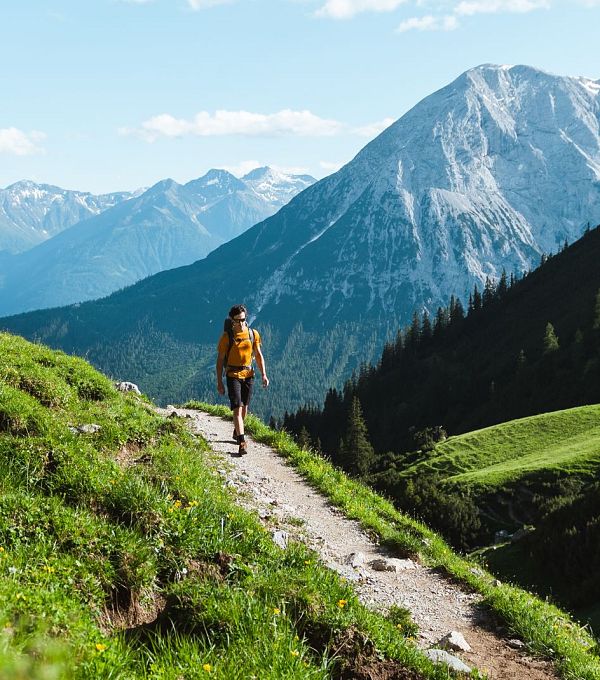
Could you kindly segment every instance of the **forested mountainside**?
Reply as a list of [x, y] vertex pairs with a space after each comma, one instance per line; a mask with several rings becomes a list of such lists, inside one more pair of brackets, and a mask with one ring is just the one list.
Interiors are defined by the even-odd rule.
[[597, 264], [600, 253], [600, 230], [597, 226], [574, 244], [551, 257], [544, 257], [542, 266], [520, 279], [502, 277], [498, 283], [488, 282], [483, 291], [474, 290], [467, 302], [452, 298], [449, 308], [439, 308], [435, 317], [414, 315], [412, 324], [399, 332], [395, 341], [387, 344], [377, 364], [362, 367], [360, 373], [346, 383], [343, 391], [331, 390], [324, 397], [324, 409], [307, 406], [286, 417], [284, 426], [298, 434], [304, 426], [314, 441], [320, 440], [323, 450], [335, 459], [346, 424], [346, 417], [354, 396], [359, 399], [375, 451], [380, 454], [390, 451], [397, 453], [417, 448], [414, 433], [440, 425], [451, 435], [516, 418], [600, 401], [600, 269]]

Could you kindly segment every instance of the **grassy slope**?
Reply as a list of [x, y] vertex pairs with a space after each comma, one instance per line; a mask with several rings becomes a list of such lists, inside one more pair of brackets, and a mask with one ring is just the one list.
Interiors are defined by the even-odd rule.
[[437, 445], [435, 450], [426, 459], [406, 468], [404, 472], [405, 476], [412, 476], [422, 471], [438, 471], [446, 478], [454, 482], [494, 487], [513, 481], [529, 473], [541, 470], [555, 470], [595, 477], [600, 466], [600, 405], [575, 408], [524, 418], [453, 437]]
[[[577, 680], [600, 679], [600, 660], [596, 643], [590, 633], [571, 620], [569, 616], [553, 605], [509, 584], [500, 583], [478, 566], [454, 554], [441, 538], [422, 524], [396, 510], [392, 504], [362, 484], [349, 478], [315, 453], [299, 448], [287, 433], [273, 431], [251, 415], [247, 422], [249, 431], [256, 439], [274, 447], [317, 489], [344, 511], [346, 515], [359, 521], [366, 530], [380, 539], [381, 543], [401, 553], [418, 554], [425, 562], [442, 568], [469, 587], [481, 593], [487, 604], [506, 624], [511, 634], [521, 637], [531, 651], [554, 660], [562, 677]], [[188, 406], [201, 408], [216, 415], [227, 416], [229, 411], [224, 407], [191, 402]]]
[[[179, 419], [161, 419], [137, 397], [119, 394], [108, 380], [83, 361], [0, 333], [0, 678], [13, 680], [61, 678], [168, 679], [207, 677], [314, 678], [339, 677], [343, 671], [356, 678], [358, 668], [393, 662], [409, 678], [448, 678], [447, 671], [428, 662], [406, 637], [415, 627], [400, 610], [387, 619], [360, 606], [350, 586], [322, 566], [314, 554], [296, 543], [281, 552], [254, 516], [240, 509], [214, 468], [216, 462], [203, 442], [189, 434]], [[94, 423], [102, 428], [93, 434], [72, 431], [78, 426]]]

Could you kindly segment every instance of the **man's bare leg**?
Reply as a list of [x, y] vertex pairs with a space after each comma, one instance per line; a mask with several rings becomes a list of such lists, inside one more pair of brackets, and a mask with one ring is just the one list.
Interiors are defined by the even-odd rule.
[[244, 424], [243, 420], [244, 416], [243, 410], [247, 407], [237, 407], [233, 409], [233, 419], [236, 435], [244, 434]]

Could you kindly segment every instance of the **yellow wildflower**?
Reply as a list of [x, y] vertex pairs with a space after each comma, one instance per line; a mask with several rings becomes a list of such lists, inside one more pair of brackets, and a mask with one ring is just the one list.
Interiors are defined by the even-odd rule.
[[291, 655], [295, 657], [299, 656], [299, 651], [297, 650], [292, 650], [291, 653]]
[[174, 506], [177, 508], [181, 507], [182, 504], [181, 500], [177, 500], [174, 502]]
[[95, 647], [98, 652], [103, 652], [107, 649], [107, 645], [102, 643], [96, 643]]
[[345, 599], [340, 599], [337, 604], [339, 608], [344, 608], [347, 604], [347, 600]]
[[4, 552], [5, 551], [4, 547], [0, 546], [0, 553]]
[[24, 600], [26, 599], [25, 595], [21, 592], [19, 592], [15, 595], [15, 599], [18, 600]]
[[212, 668], [211, 664], [207, 663], [204, 663], [202, 667], [205, 672], [211, 672]]
[[279, 615], [280, 613], [280, 609], [278, 608], [273, 608], [273, 614], [275, 615]]

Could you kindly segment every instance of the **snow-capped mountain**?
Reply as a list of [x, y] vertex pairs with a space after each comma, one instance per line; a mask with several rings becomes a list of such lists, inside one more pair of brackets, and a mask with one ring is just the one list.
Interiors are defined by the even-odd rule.
[[11, 253], [21, 252], [46, 240], [63, 230], [84, 219], [100, 213], [122, 201], [135, 196], [137, 192], [118, 192], [100, 195], [96, 195], [86, 192], [73, 191], [46, 184], [38, 184], [25, 180], [13, 184], [4, 189], [0, 189], [0, 251], [6, 250]]
[[466, 72], [448, 86], [424, 99], [374, 140], [340, 171], [316, 184], [272, 218], [255, 238], [251, 258], [268, 252], [271, 265], [257, 287], [252, 304], [260, 316], [273, 317], [283, 307], [310, 309], [307, 318], [386, 318], [390, 313], [405, 323], [415, 308], [433, 310], [453, 293], [465, 298], [473, 285], [506, 272], [520, 272], [538, 264], [542, 252], [556, 251], [563, 242], [577, 239], [587, 224], [600, 222], [600, 82], [582, 78], [555, 76], [529, 67], [484, 65]]
[[256, 194], [280, 207], [289, 202], [289, 200], [315, 182], [314, 178], [309, 175], [294, 175], [275, 170], [269, 167], [261, 167], [253, 170], [244, 176], [242, 179], [247, 185], [251, 187]]
[[163, 270], [189, 264], [205, 256], [212, 250], [254, 224], [273, 214], [290, 194], [292, 183], [300, 190], [314, 179], [281, 176], [281, 191], [277, 186], [277, 177], [266, 168], [263, 173], [271, 179], [270, 194], [261, 193], [248, 183], [223, 170], [211, 170], [204, 176], [183, 186], [172, 180], [163, 180], [141, 194], [74, 225], [35, 247], [0, 263], [0, 314], [5, 314], [78, 302], [107, 295], [116, 290]]

